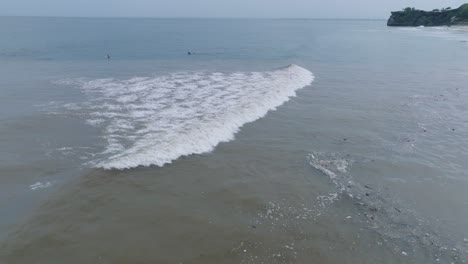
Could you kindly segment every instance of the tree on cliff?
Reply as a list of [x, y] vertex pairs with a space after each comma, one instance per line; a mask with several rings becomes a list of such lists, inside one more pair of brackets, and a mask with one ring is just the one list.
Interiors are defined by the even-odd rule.
[[413, 7], [407, 7], [402, 10], [405, 12], [411, 12], [417, 10]]
[[463, 5], [459, 8], [460, 10], [457, 16], [460, 20], [461, 19], [467, 20], [468, 18], [468, 4], [465, 4]]

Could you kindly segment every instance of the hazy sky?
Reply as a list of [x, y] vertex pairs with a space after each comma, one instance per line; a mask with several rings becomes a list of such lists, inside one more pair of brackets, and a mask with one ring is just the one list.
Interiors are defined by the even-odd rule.
[[421, 9], [434, 9], [448, 6], [457, 7], [467, 0], [364, 0], [0, 0], [0, 15], [19, 15], [52, 16], [132, 17], [239, 17], [322, 18], [387, 18], [392, 10], [397, 10], [407, 6], [415, 7]]

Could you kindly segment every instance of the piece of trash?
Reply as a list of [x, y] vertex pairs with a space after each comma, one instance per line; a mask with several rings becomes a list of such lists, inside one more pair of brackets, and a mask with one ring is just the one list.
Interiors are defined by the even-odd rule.
[[409, 255], [405, 252], [403, 251], [402, 251], [401, 254], [405, 256]]
[[352, 217], [351, 216], [347, 216], [346, 219], [351, 219]]

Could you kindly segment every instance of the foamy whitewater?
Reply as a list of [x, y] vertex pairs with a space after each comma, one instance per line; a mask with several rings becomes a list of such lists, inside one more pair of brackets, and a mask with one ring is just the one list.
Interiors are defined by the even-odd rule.
[[153, 165], [162, 166], [184, 155], [205, 153], [211, 151], [221, 142], [231, 141], [242, 125], [256, 120], [266, 115], [268, 111], [273, 110], [295, 95], [295, 91], [310, 84], [315, 79], [311, 72], [296, 65], [291, 65], [274, 71], [225, 73], [217, 72], [180, 72], [158, 77], [139, 77], [126, 80], [102, 79], [75, 82], [86, 94], [89, 101], [81, 104], [67, 104], [68, 109], [84, 115], [88, 124], [103, 128], [103, 136], [107, 142], [107, 146], [98, 159], [91, 162], [92, 166], [108, 169], [121, 169]]

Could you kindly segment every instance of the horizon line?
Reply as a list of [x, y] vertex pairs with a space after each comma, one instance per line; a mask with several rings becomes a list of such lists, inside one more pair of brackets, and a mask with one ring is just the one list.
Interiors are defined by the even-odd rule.
[[250, 19], [281, 20], [385, 20], [388, 18], [323, 18], [301, 17], [217, 17], [215, 16], [211, 17], [209, 16], [205, 17], [173, 16], [137, 16], [71, 16], [49, 15], [4, 15], [0, 14], [0, 17], [21, 18], [79, 18], [102, 19], [113, 19], [117, 18], [124, 19]]

